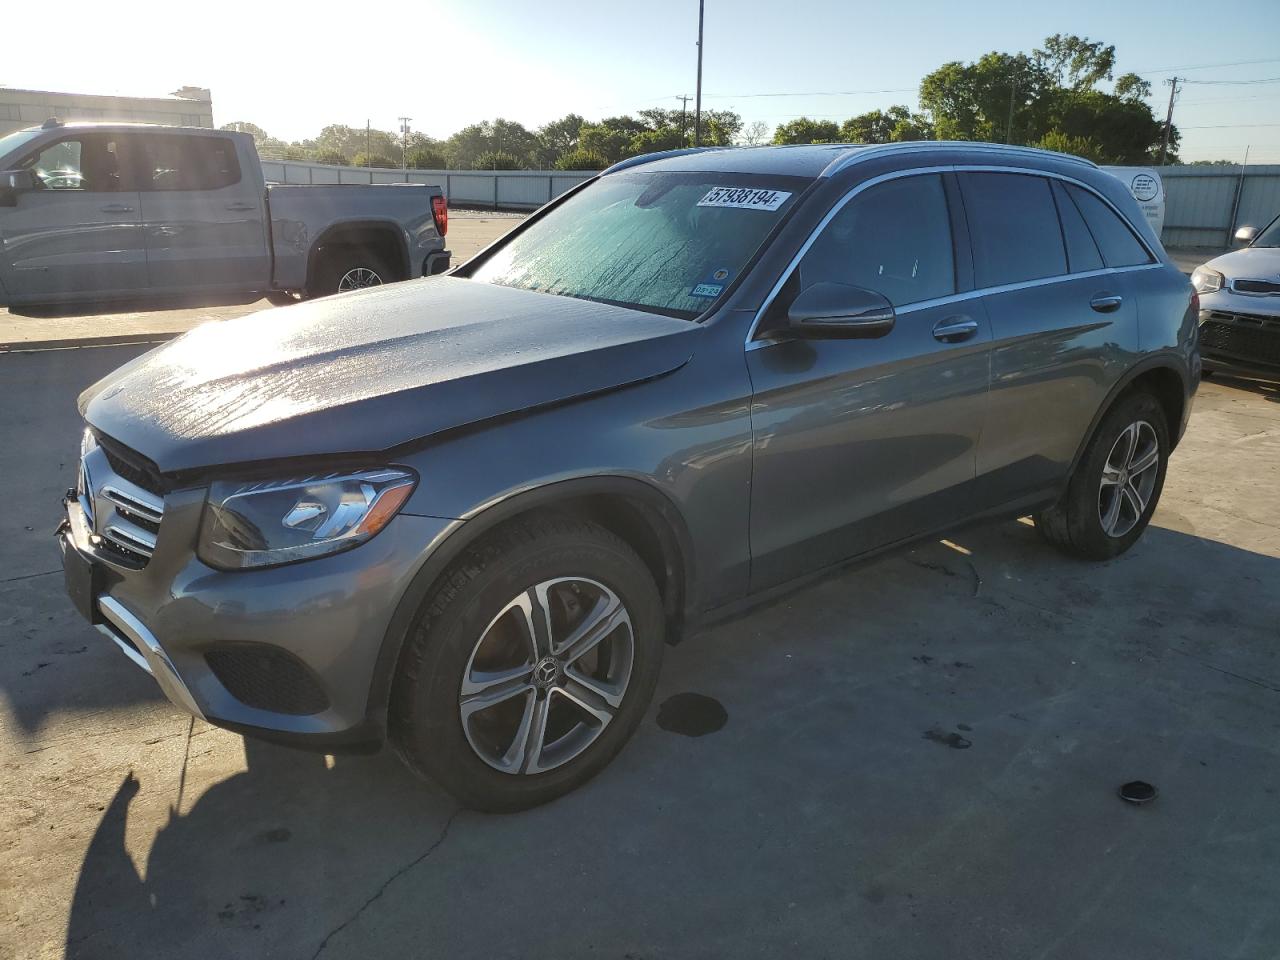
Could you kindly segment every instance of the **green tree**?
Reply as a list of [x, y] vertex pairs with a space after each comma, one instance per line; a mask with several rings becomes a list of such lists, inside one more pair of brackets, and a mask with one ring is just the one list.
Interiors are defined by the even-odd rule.
[[250, 122], [241, 121], [237, 121], [221, 125], [218, 130], [246, 133], [250, 134], [254, 137], [255, 141], [271, 139], [265, 130], [259, 126]]
[[537, 139], [536, 156], [541, 166], [550, 166], [555, 165], [560, 157], [574, 151], [578, 148], [580, 132], [586, 122], [582, 116], [570, 112], [564, 117], [546, 124], [539, 128], [536, 134]]
[[601, 157], [610, 165], [628, 155], [632, 137], [643, 131], [643, 125], [639, 130], [632, 132], [607, 126], [603, 122], [598, 124], [586, 124], [580, 129], [579, 150]]
[[507, 154], [516, 159], [517, 168], [530, 165], [538, 144], [537, 137], [521, 124], [501, 118], [470, 125], [457, 132], [445, 142], [445, 151], [452, 167], [458, 169], [482, 168], [479, 161], [483, 155], [500, 153]]
[[911, 113], [906, 106], [894, 105], [884, 111], [874, 110], [848, 119], [841, 125], [839, 136], [842, 141], [857, 143], [882, 143], [923, 140], [932, 138], [932, 126], [926, 116]]
[[360, 152], [355, 155], [354, 161], [354, 165], [360, 167], [387, 168], [398, 168], [399, 164], [388, 156], [383, 154], [368, 154]]
[[488, 151], [476, 157], [473, 163], [473, 168], [477, 170], [514, 170], [522, 168], [520, 159], [513, 155], [504, 151]]
[[835, 122], [827, 120], [816, 120], [805, 117], [801, 117], [778, 126], [774, 132], [773, 144], [831, 143], [840, 141], [840, 129]]
[[315, 157], [316, 161], [323, 164], [342, 165], [350, 165], [350, 159], [340, 151], [331, 149], [316, 151]]
[[[1112, 76], [1115, 59], [1114, 47], [1075, 36], [1054, 35], [1031, 55], [990, 52], [972, 63], [947, 62], [921, 80], [920, 101], [939, 139], [1003, 141], [1018, 143], [1042, 143], [1054, 133], [1064, 138], [1050, 141], [1076, 145], [1096, 159], [1115, 164], [1148, 162], [1158, 154], [1163, 128], [1145, 101], [1151, 86], [1135, 74], [1121, 75], [1110, 94], [1097, 87]], [[1171, 132], [1171, 146], [1176, 148], [1179, 138], [1176, 129]]]
[[432, 147], [420, 147], [415, 149], [411, 148], [407, 156], [407, 164], [410, 169], [431, 170], [445, 169], [448, 163], [444, 153], [439, 149]]
[[1074, 137], [1059, 131], [1055, 130], [1049, 132], [1039, 141], [1032, 145], [1039, 148], [1083, 157], [1098, 162], [1105, 162], [1095, 141], [1088, 137]]
[[563, 170], [601, 170], [608, 166], [609, 162], [601, 155], [579, 147], [560, 156], [555, 164], [556, 169]]

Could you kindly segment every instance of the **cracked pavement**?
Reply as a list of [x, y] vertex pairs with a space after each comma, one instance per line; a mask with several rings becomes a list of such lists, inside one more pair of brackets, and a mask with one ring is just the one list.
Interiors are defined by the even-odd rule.
[[[251, 742], [186, 717], [161, 698], [151, 682], [73, 613], [63, 594], [51, 529], [73, 472], [78, 435], [73, 399], [81, 387], [139, 351], [124, 347], [0, 356], [0, 568], [0, 956], [18, 958], [294, 958], [761, 957], [924, 958], [1188, 956], [1274, 957], [1280, 950], [1277, 803], [1280, 799], [1280, 390], [1222, 379], [1204, 384], [1151, 531], [1129, 555], [1097, 567], [1060, 558], [1020, 521], [964, 530], [832, 577], [670, 649], [655, 702], [633, 742], [599, 778], [558, 803], [503, 818], [459, 811], [449, 796], [405, 772], [393, 755], [327, 758]], [[714, 696], [729, 714], [723, 729], [692, 739], [657, 727], [658, 704], [681, 691]], [[1122, 804], [1115, 788], [1137, 778], [1156, 784], [1161, 797], [1143, 809]]]

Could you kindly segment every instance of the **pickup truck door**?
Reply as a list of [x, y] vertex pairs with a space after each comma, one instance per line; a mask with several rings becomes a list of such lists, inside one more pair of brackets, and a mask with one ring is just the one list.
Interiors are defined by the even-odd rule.
[[[746, 357], [752, 384], [753, 470], [750, 527], [752, 590], [762, 589], [963, 518], [972, 513], [976, 450], [983, 427], [989, 377], [990, 330], [979, 297], [956, 295], [969, 289], [967, 247], [959, 217], [953, 224], [954, 184], [935, 172], [888, 180], [855, 193], [822, 229], [774, 300], [778, 310], [813, 283], [836, 282], [877, 290], [894, 304], [897, 315], [893, 329], [878, 339], [829, 340], [780, 338], [749, 341]], [[778, 321], [767, 311], [764, 325]]]
[[146, 240], [147, 271], [151, 292], [178, 293], [186, 291], [229, 292], [263, 291], [270, 280], [264, 192], [257, 170], [245, 169], [232, 138], [225, 136], [160, 132], [137, 135], [142, 222]]
[[11, 303], [51, 302], [102, 297], [128, 297], [146, 292], [146, 258], [141, 226], [139, 194], [129, 189], [126, 158], [118, 135], [103, 133], [68, 135], [43, 144], [17, 166], [33, 170], [42, 187], [15, 193], [12, 206], [0, 206], [0, 269]]

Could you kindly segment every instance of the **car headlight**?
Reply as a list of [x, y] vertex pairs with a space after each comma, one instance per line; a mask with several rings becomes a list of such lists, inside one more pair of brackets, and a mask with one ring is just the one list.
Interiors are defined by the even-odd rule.
[[208, 492], [198, 542], [198, 555], [203, 562], [223, 570], [239, 570], [284, 564], [340, 552], [366, 542], [382, 530], [404, 504], [418, 482], [416, 474], [396, 467], [264, 482], [213, 482]]
[[1205, 294], [1216, 292], [1222, 289], [1226, 284], [1225, 277], [1221, 272], [1202, 266], [1194, 270], [1191, 277], [1192, 284], [1198, 293]]

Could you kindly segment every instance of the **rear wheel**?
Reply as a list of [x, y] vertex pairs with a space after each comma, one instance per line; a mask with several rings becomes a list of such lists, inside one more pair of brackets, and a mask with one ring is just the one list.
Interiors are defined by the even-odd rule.
[[463, 556], [447, 573], [411, 632], [392, 696], [392, 741], [410, 767], [432, 778], [471, 808], [497, 812], [520, 810], [550, 801], [587, 781], [607, 765], [632, 735], [652, 697], [663, 653], [663, 613], [659, 595], [647, 568], [630, 547], [611, 532], [583, 520], [550, 516], [506, 526]]
[[1147, 393], [1135, 393], [1123, 399], [1103, 418], [1080, 460], [1059, 503], [1035, 516], [1036, 526], [1047, 541], [1070, 555], [1093, 560], [1108, 560], [1128, 550], [1143, 533], [1157, 505], [1164, 482], [1170, 445], [1165, 413], [1155, 398]]
[[315, 297], [347, 292], [378, 286], [399, 280], [401, 276], [375, 251], [366, 247], [335, 247], [324, 251], [322, 260], [318, 268], [314, 287], [308, 290], [309, 296]]

